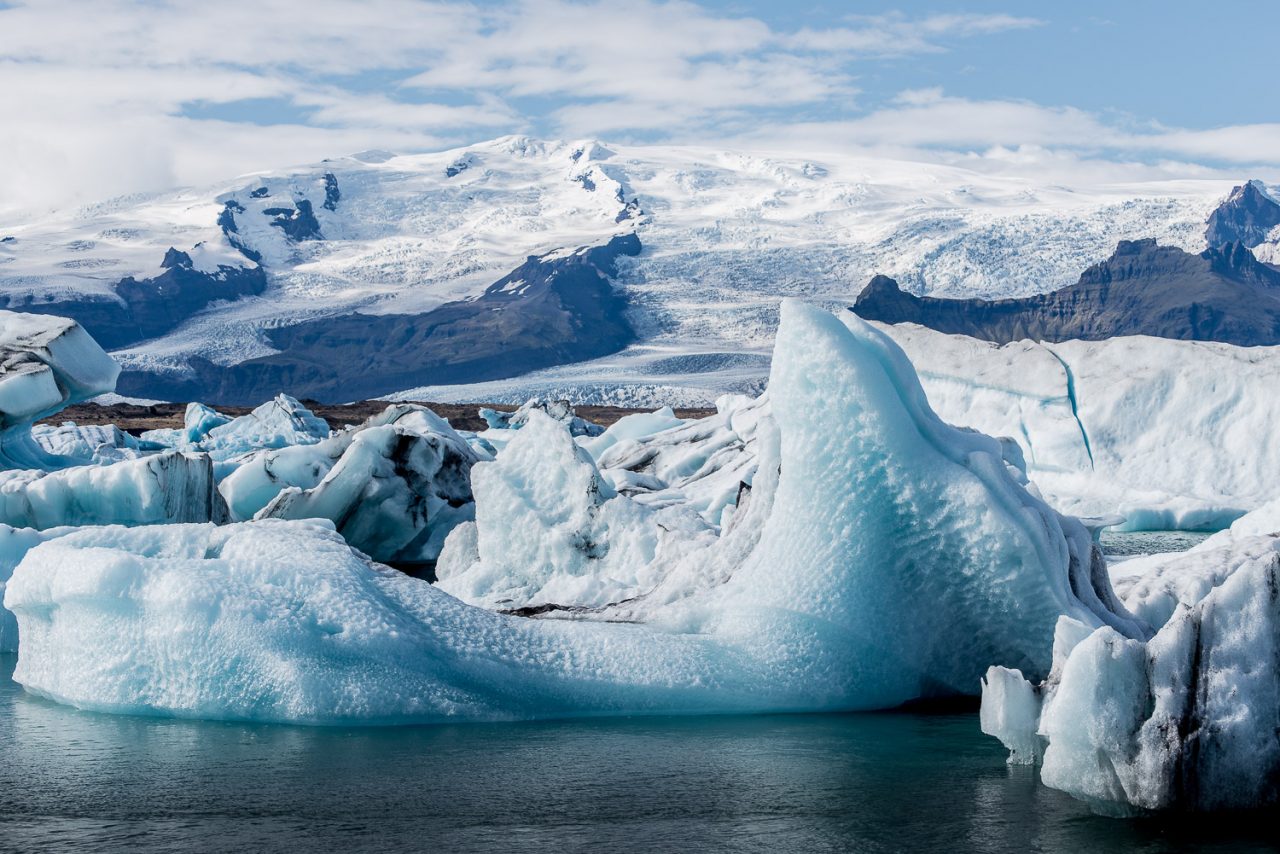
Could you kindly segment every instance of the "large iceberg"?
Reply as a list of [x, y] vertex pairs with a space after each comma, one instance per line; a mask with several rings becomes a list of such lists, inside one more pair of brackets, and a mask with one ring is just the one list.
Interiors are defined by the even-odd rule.
[[1228, 526], [1232, 520], [1272, 499], [1280, 476], [1280, 443], [1270, 442], [1271, 426], [1280, 420], [1280, 347], [1238, 347], [1226, 344], [1169, 340], [1140, 336], [1050, 344], [1022, 341], [1000, 345], [905, 324], [881, 327], [906, 351], [918, 370], [932, 406], [945, 420], [993, 435], [1010, 437], [1021, 446], [1031, 478], [1056, 509], [1083, 516], [1126, 515], [1128, 529], [1212, 529]]
[[57, 468], [72, 463], [43, 450], [31, 437], [31, 424], [73, 403], [113, 390], [120, 368], [74, 320], [57, 317], [0, 311], [0, 469], [28, 468], [43, 469]]
[[[772, 414], [758, 423], [759, 467], [724, 530], [704, 548], [675, 561], [628, 602], [559, 619], [529, 619], [468, 605], [435, 586], [381, 567], [350, 547], [329, 522], [265, 519], [237, 524], [84, 529], [34, 546], [15, 570], [4, 599], [19, 621], [21, 644], [15, 679], [33, 691], [83, 708], [171, 715], [312, 722], [519, 718], [608, 713], [662, 713], [883, 708], [921, 697], [973, 693], [988, 662], [1002, 659], [1039, 678], [1048, 674], [1053, 630], [1060, 617], [1132, 639], [1149, 632], [1116, 601], [1088, 531], [1033, 497], [995, 439], [947, 426], [930, 410], [908, 360], [889, 338], [848, 314], [837, 317], [791, 302], [783, 308], [770, 389]], [[576, 583], [584, 568], [565, 551], [582, 548], [570, 531], [583, 510], [630, 497], [609, 494], [589, 458], [574, 454], [558, 484], [583, 491], [562, 502], [542, 486], [544, 461], [573, 451], [567, 431], [535, 415], [521, 432], [535, 431], [509, 468], [477, 466], [477, 524], [457, 527], [445, 548], [484, 556], [486, 536], [512, 536], [484, 514], [486, 495], [526, 500], [520, 519], [526, 537], [563, 525], [566, 536], [551, 539], [528, 589]], [[507, 541], [498, 552], [515, 556], [524, 545]], [[538, 430], [553, 448], [532, 447]]]
[[1150, 640], [1122, 636], [1108, 627], [1094, 628], [1064, 616], [1057, 627], [1051, 675], [1039, 685], [1012, 668], [992, 667], [983, 683], [982, 720], [983, 730], [1000, 738], [1011, 751], [1010, 762], [1041, 763], [1041, 780], [1110, 813], [1168, 809], [1201, 810], [1254, 808], [1280, 804], [1280, 593], [1280, 526], [1273, 508], [1240, 519], [1236, 530], [1222, 533], [1184, 554], [1152, 556], [1119, 564], [1116, 587], [1132, 610], [1160, 628]]

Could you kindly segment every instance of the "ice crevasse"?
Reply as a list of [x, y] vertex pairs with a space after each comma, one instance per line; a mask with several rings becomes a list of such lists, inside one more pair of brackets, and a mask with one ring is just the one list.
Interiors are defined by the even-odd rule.
[[[266, 519], [234, 524], [81, 529], [33, 546], [14, 571], [3, 600], [18, 620], [21, 640], [15, 679], [30, 690], [79, 707], [120, 712], [319, 723], [499, 719], [595, 714], [887, 708], [921, 696], [974, 693], [985, 666], [999, 659], [1040, 678], [1048, 674], [1053, 631], [1060, 618], [1142, 640], [1149, 631], [1118, 604], [1087, 530], [1034, 497], [995, 439], [947, 426], [932, 413], [908, 360], [889, 338], [849, 314], [835, 316], [790, 301], [783, 306], [769, 393], [772, 405], [747, 503], [706, 547], [625, 578], [628, 600], [573, 612], [576, 619], [529, 619], [469, 604], [434, 586], [379, 566], [351, 548], [327, 521]], [[517, 536], [538, 537], [549, 524], [588, 524], [603, 502], [634, 500], [597, 487], [587, 467], [580, 472], [582, 506], [563, 505], [564, 519], [542, 513], [551, 499], [535, 485], [547, 476], [530, 450], [522, 466], [500, 472], [506, 496], [523, 494], [527, 530], [512, 532], [478, 506], [476, 526], [460, 526], [445, 544], [465, 576], [473, 556], [518, 551]], [[633, 572], [639, 562], [601, 563], [602, 550], [627, 549], [644, 514], [618, 508], [585, 557], [552, 564], [562, 573]], [[595, 595], [598, 585], [567, 583], [558, 589]], [[557, 579], [539, 578], [517, 588], [536, 592]], [[558, 549], [583, 549], [584, 541], [564, 535]], [[555, 425], [534, 416], [534, 431]]]

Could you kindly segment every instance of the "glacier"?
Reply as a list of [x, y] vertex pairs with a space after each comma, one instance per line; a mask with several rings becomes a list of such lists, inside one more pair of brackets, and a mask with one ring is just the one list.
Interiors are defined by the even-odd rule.
[[[494, 462], [475, 462], [476, 522], [454, 528], [442, 554], [520, 557], [531, 539], [561, 526], [564, 534], [546, 538], [551, 577], [531, 577], [522, 596], [559, 584], [581, 609], [530, 619], [473, 606], [422, 580], [389, 570], [351, 547], [328, 520], [259, 519], [236, 523], [84, 528], [34, 545], [14, 569], [3, 600], [18, 620], [20, 643], [15, 679], [33, 692], [86, 709], [196, 717], [317, 723], [508, 719], [593, 714], [886, 708], [917, 698], [973, 692], [988, 663], [1000, 659], [1043, 678], [1051, 666], [1050, 641], [1059, 617], [1141, 639], [1150, 631], [1116, 600], [1088, 530], [1037, 500], [997, 439], [949, 427], [933, 413], [905, 355], [889, 338], [855, 317], [784, 303], [766, 414], [756, 412], [757, 469], [717, 537], [670, 564], [664, 576], [620, 572], [616, 590], [574, 583], [603, 568], [592, 548], [629, 542], [644, 517], [659, 522], [663, 511], [613, 490], [564, 424], [536, 413]], [[502, 531], [485, 513], [488, 501], [524, 502], [521, 524]], [[598, 544], [575, 538], [592, 513], [610, 517]], [[685, 519], [710, 531], [709, 524], [691, 509]], [[569, 465], [553, 475], [544, 466], [557, 458]], [[628, 601], [591, 605], [622, 592]]]

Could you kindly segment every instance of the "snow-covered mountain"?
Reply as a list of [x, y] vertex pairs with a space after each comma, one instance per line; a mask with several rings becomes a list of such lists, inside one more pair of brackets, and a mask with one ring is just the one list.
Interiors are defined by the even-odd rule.
[[[602, 245], [615, 235], [637, 233], [644, 249], [638, 257], [620, 259], [614, 284], [630, 302], [626, 314], [638, 340], [618, 355], [522, 377], [517, 390], [506, 382], [460, 390], [439, 387], [457, 380], [441, 373], [407, 394], [522, 399], [531, 389], [608, 402], [704, 402], [723, 389], [757, 389], [764, 378], [780, 297], [797, 295], [830, 306], [850, 304], [873, 274], [892, 275], [907, 291], [938, 296], [1014, 296], [1050, 291], [1074, 282], [1085, 268], [1108, 257], [1121, 239], [1150, 238], [1197, 253], [1205, 248], [1205, 221], [1233, 186], [1218, 179], [1063, 187], [947, 166], [849, 156], [813, 158], [668, 146], [621, 146], [508, 137], [443, 153], [406, 156], [371, 151], [294, 170], [241, 178], [210, 188], [122, 199], [33, 221], [0, 225], [0, 289], [13, 309], [85, 314], [87, 303], [134, 309], [120, 284], [128, 278], [151, 322], [115, 339], [128, 390], [145, 395], [151, 376], [165, 376], [169, 385], [193, 377], [192, 357], [225, 367], [277, 353], [280, 328], [354, 313], [416, 317], [448, 303], [477, 297], [532, 256]], [[176, 268], [203, 282], [192, 301], [164, 278]], [[498, 377], [523, 374], [518, 364]]]

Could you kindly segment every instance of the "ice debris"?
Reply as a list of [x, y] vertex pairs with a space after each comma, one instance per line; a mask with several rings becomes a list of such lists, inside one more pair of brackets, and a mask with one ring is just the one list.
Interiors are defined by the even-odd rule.
[[1057, 627], [1050, 677], [1037, 685], [1014, 670], [993, 666], [984, 679], [982, 730], [1001, 739], [1012, 751], [1011, 762], [1041, 762], [1041, 781], [1090, 803], [1098, 812], [1121, 814], [1159, 810], [1201, 811], [1266, 807], [1280, 803], [1280, 598], [1280, 537], [1247, 533], [1248, 524], [1179, 555], [1158, 555], [1119, 564], [1117, 585], [1128, 607], [1160, 628], [1151, 639], [1126, 637], [1107, 627], [1094, 628], [1063, 616]]
[[119, 367], [76, 321], [60, 317], [0, 311], [0, 469], [28, 468], [49, 470], [73, 463], [42, 449], [31, 436], [31, 424], [72, 404], [114, 390]]
[[[1049, 674], [1049, 641], [1060, 616], [1089, 629], [1108, 626], [1120, 637], [1145, 638], [1148, 630], [1115, 600], [1088, 531], [1033, 497], [994, 439], [948, 427], [932, 413], [907, 359], [887, 337], [848, 314], [837, 317], [789, 301], [783, 308], [769, 395], [771, 413], [757, 420], [758, 468], [727, 526], [702, 549], [652, 569], [663, 578], [641, 577], [634, 565], [586, 556], [577, 533], [604, 530], [606, 543], [624, 542], [641, 531], [629, 520], [659, 513], [611, 490], [592, 462], [549, 417], [533, 416], [511, 446], [511, 460], [477, 465], [477, 522], [454, 529], [445, 550], [512, 560], [529, 554], [539, 565], [508, 567], [524, 573], [522, 591], [564, 590], [585, 602], [652, 584], [632, 601], [575, 613], [573, 619], [526, 619], [468, 605], [435, 586], [381, 567], [351, 548], [328, 521], [264, 519], [237, 524], [84, 529], [33, 547], [15, 570], [4, 599], [19, 621], [21, 648], [15, 678], [33, 692], [84, 708], [167, 715], [311, 722], [524, 718], [587, 714], [788, 711], [890, 707], [914, 698], [972, 692], [988, 662], [1003, 659], [1037, 680]], [[489, 500], [505, 502], [518, 519], [485, 516]], [[583, 557], [605, 576], [584, 583]], [[547, 471], [546, 461], [563, 458], [564, 471]]]

